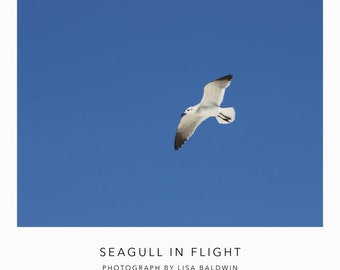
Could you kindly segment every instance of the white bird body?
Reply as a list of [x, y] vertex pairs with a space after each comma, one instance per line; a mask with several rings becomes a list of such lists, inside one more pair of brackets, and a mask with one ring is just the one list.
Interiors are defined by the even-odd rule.
[[233, 77], [232, 75], [228, 75], [212, 81], [205, 85], [204, 89], [204, 93], [200, 103], [194, 106], [187, 108], [183, 114], [177, 129], [174, 144], [175, 150], [178, 150], [190, 137], [195, 131], [198, 126], [205, 120], [210, 117], [216, 117], [218, 123], [223, 124], [229, 124], [235, 120], [235, 111], [233, 107], [225, 108], [221, 108], [220, 105], [222, 103], [224, 95], [226, 89], [230, 84]]
[[217, 106], [212, 104], [211, 106], [204, 105], [202, 104], [198, 104], [197, 110], [196, 112], [200, 115], [204, 116], [208, 115], [211, 116], [215, 116], [219, 113], [219, 109], [221, 109]]

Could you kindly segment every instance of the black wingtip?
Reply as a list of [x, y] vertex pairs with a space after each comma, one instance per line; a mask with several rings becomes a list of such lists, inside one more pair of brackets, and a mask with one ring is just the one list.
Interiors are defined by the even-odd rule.
[[178, 142], [180, 141], [175, 140], [174, 146], [175, 150], [176, 151], [180, 149], [182, 147], [183, 143]]
[[180, 145], [175, 145], [175, 151], [179, 150], [183, 145], [184, 143]]
[[181, 148], [181, 145], [177, 145], [176, 142], [174, 146], [176, 152], [178, 150]]
[[182, 137], [180, 133], [176, 132], [176, 134], [174, 142], [174, 146], [175, 150], [179, 150], [184, 144], [187, 140], [189, 138]]
[[225, 76], [224, 76], [220, 78], [216, 79], [216, 81], [222, 80], [226, 80], [231, 81], [233, 77], [234, 76], [230, 74]]

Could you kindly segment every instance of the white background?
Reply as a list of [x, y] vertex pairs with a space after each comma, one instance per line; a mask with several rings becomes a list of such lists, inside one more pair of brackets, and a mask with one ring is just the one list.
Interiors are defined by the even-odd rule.
[[[182, 265], [217, 264], [236, 264], [240, 269], [277, 269], [340, 269], [339, 247], [340, 241], [340, 195], [339, 158], [339, 95], [340, 91], [339, 76], [339, 51], [340, 46], [339, 23], [339, 0], [324, 0], [324, 148], [324, 227], [320, 228], [16, 228], [16, 221], [16, 86], [16, 56], [17, 37], [16, 32], [16, 0], [0, 0], [0, 152], [0, 227], [0, 269], [102, 269], [102, 264], [151, 264], [155, 265], [174, 264]], [[239, 257], [223, 258], [193, 258], [189, 256], [181, 257], [141, 258], [107, 257], [103, 258], [99, 256], [99, 247], [131, 247], [158, 247], [164, 251], [171, 247], [182, 247], [186, 249], [193, 247], [241, 247]]]

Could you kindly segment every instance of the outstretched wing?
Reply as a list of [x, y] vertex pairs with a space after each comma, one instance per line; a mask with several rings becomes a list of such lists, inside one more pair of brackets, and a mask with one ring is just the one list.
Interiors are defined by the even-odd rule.
[[197, 116], [198, 115], [192, 114], [185, 114], [181, 119], [177, 129], [174, 144], [175, 150], [178, 150], [191, 136], [194, 133], [196, 129], [206, 118]]
[[204, 86], [204, 93], [201, 101], [201, 105], [214, 105], [218, 106], [222, 103], [225, 91], [225, 90], [230, 84], [233, 77], [232, 75], [227, 75], [225, 76], [210, 82]]

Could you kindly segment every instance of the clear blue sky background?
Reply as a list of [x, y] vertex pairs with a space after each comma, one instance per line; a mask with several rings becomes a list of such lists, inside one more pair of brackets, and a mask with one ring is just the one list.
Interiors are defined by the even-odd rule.
[[[74, 1], [18, 0], [18, 226], [322, 226], [322, 0], [250, 1]], [[234, 78], [226, 93], [222, 107], [234, 106], [237, 120], [229, 125], [220, 125], [212, 118], [203, 123], [179, 151], [173, 149], [174, 137], [181, 113], [189, 106], [200, 102], [205, 83], [227, 74], [233, 74]]]

